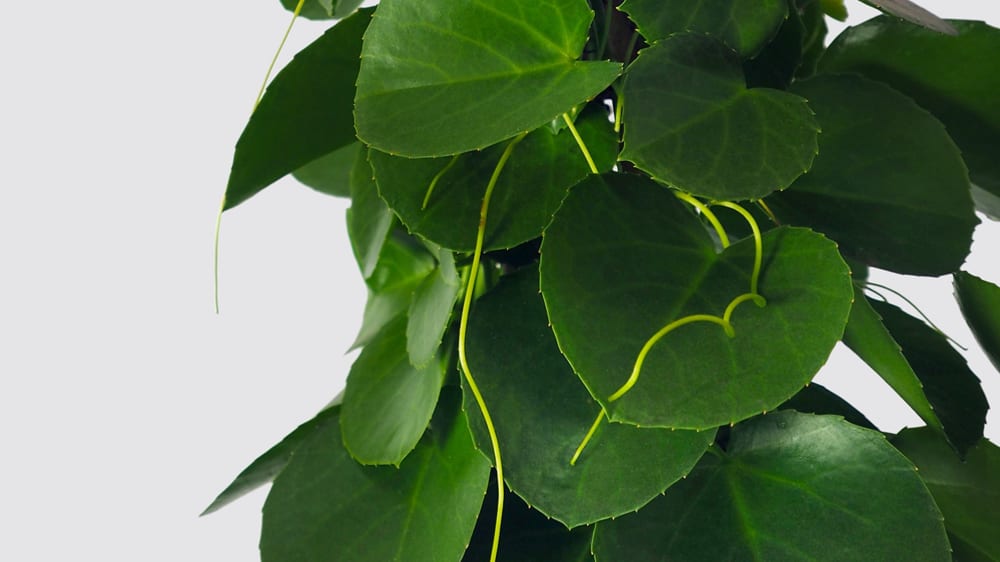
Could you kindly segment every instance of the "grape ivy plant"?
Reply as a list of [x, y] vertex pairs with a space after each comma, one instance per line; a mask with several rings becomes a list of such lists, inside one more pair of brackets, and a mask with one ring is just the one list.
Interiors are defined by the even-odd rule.
[[[260, 485], [274, 481], [263, 509], [263, 561], [606, 562], [760, 560], [887, 561], [1000, 560], [1000, 449], [982, 437], [988, 399], [964, 358], [931, 323], [887, 302], [889, 288], [867, 282], [869, 267], [922, 276], [952, 276], [959, 305], [984, 350], [1000, 367], [1000, 287], [961, 270], [977, 223], [1000, 218], [1000, 31], [979, 21], [944, 21], [905, 0], [871, 2], [886, 13], [827, 40], [826, 17], [843, 17], [845, 5], [834, 0], [389, 0], [361, 9], [357, 0], [281, 0], [296, 15], [335, 22], [270, 82], [237, 144], [222, 210], [232, 209], [286, 174], [321, 192], [352, 199], [345, 222], [369, 297], [354, 348], [361, 348], [342, 395], [251, 464], [205, 511], [213, 511]], [[849, 403], [811, 381], [840, 340], [879, 374], [927, 425], [893, 435], [882, 432]]]

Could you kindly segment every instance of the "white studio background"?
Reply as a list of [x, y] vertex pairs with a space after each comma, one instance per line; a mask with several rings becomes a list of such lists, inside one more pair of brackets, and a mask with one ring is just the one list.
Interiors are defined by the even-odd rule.
[[[259, 83], [289, 17], [275, 0], [121, 4], [117, 3], [7, 3], [0, 10], [0, 138], [4, 176], [0, 202], [0, 430], [3, 441], [0, 559], [22, 562], [67, 560], [138, 561], [255, 561], [264, 490], [201, 520], [197, 514], [247, 464], [338, 393], [354, 356], [344, 354], [360, 322], [365, 293], [345, 236], [345, 201], [322, 196], [285, 179], [224, 216], [221, 273], [222, 315], [215, 316], [212, 303], [212, 240], [215, 216], [228, 173], [233, 146], [247, 118]], [[888, 432], [920, 423], [880, 380], [847, 353], [838, 352], [818, 380], [844, 394]], [[947, 332], [971, 348], [975, 343], [956, 310], [948, 280], [905, 280], [878, 275], [879, 280], [911, 296]], [[1000, 283], [998, 223], [981, 224], [967, 270]], [[1000, 27], [1000, 5], [982, 0], [923, 1], [941, 16], [985, 19]], [[300, 20], [279, 62], [279, 68], [328, 26]], [[977, 353], [971, 363], [992, 398], [1000, 401], [1000, 375]], [[852, 21], [861, 21], [875, 12], [851, 1]], [[1000, 418], [992, 412], [988, 434], [1000, 438]], [[874, 413], [892, 403], [891, 416]]]

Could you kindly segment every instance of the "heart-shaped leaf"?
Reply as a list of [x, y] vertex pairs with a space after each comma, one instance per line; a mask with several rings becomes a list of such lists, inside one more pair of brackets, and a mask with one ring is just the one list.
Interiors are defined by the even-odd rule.
[[507, 0], [502, 3], [444, 0], [413, 2], [409, 0], [383, 0], [365, 37], [357, 89], [355, 117], [359, 139], [381, 151], [411, 157], [444, 156], [483, 148], [544, 124], [605, 89], [622, 72], [619, 64], [604, 61], [578, 62], [593, 15], [586, 2], [578, 0]]
[[767, 202], [782, 220], [816, 229], [837, 241], [847, 255], [874, 266], [907, 274], [938, 275], [958, 270], [970, 250], [973, 229], [977, 223], [969, 190], [969, 180], [961, 155], [941, 123], [902, 94], [885, 85], [854, 75], [822, 75], [794, 84], [792, 90], [808, 98], [824, 130], [820, 138], [820, 153], [811, 170], [785, 191], [770, 198]]
[[460, 560], [473, 531], [487, 486], [490, 463], [474, 448], [465, 417], [459, 410], [457, 393], [443, 393], [434, 420], [418, 446], [399, 467], [365, 467], [354, 461], [343, 447], [336, 416], [297, 450], [284, 470], [275, 481], [264, 506], [260, 546], [262, 562], [286, 562], [294, 560], [341, 560], [355, 562], [374, 562], [431, 560], [435, 561]]
[[407, 319], [405, 315], [401, 315], [381, 329], [374, 339], [366, 345], [352, 366], [346, 382], [340, 422], [345, 449], [361, 464], [387, 464], [398, 465], [416, 445], [423, 434], [434, 411], [444, 378], [444, 366], [439, 362], [430, 361], [425, 367], [419, 369], [412, 366], [408, 356], [406, 339]]
[[848, 317], [853, 292], [848, 269], [831, 241], [804, 229], [778, 228], [765, 233], [759, 292], [768, 300], [765, 309], [744, 302], [732, 315], [733, 338], [715, 323], [690, 323], [671, 332], [650, 349], [635, 387], [616, 402], [608, 399], [629, 377], [639, 352], [656, 332], [681, 318], [696, 314], [722, 315], [733, 299], [749, 291], [755, 254], [753, 240], [742, 240], [720, 254], [698, 220], [664, 187], [633, 175], [594, 176], [574, 188], [546, 231], [542, 244], [541, 288], [559, 346], [590, 391], [613, 419], [648, 426], [700, 429], [731, 423], [779, 406], [809, 382], [839, 340]]
[[619, 7], [635, 22], [638, 29], [647, 42], [652, 43], [681, 31], [691, 31], [709, 34], [722, 40], [746, 59], [758, 53], [776, 33], [788, 14], [788, 0], [659, 0], [627, 0]]
[[[487, 149], [451, 157], [415, 159], [396, 157], [374, 150], [369, 152], [380, 194], [410, 231], [446, 248], [468, 252], [475, 248], [482, 201], [493, 172], [508, 142]], [[539, 236], [552, 217], [570, 187], [589, 174], [590, 169], [570, 131], [563, 128], [557, 135], [547, 126], [535, 130], [516, 145], [498, 180], [491, 199], [484, 243], [485, 250], [509, 248]], [[607, 171], [614, 165], [618, 142], [604, 110], [585, 112], [578, 121], [578, 129], [600, 170]]]
[[624, 148], [621, 158], [632, 162], [655, 178], [690, 193], [715, 199], [733, 200], [758, 198], [787, 187], [810, 167], [816, 153], [819, 128], [804, 98], [785, 92], [763, 88], [747, 89], [739, 57], [721, 42], [702, 34], [682, 33], [670, 37], [642, 51], [629, 68], [625, 80], [623, 122], [625, 127]]
[[293, 176], [301, 183], [317, 191], [338, 197], [349, 197], [351, 188], [350, 175], [356, 161], [357, 155], [362, 149], [360, 143], [354, 142], [317, 159], [294, 171]]
[[1000, 287], [983, 279], [963, 271], [954, 274], [954, 282], [955, 294], [965, 319], [979, 343], [996, 368], [1000, 371]]
[[849, 28], [832, 43], [820, 63], [823, 71], [859, 73], [888, 84], [912, 98], [941, 121], [960, 149], [974, 183], [1000, 198], [1000, 160], [997, 156], [997, 148], [1000, 144], [1000, 97], [994, 94], [1000, 90], [1000, 72], [997, 67], [997, 57], [983, 54], [1000, 52], [1000, 30], [978, 21], [951, 21], [959, 32], [958, 36], [945, 35], [888, 17], [879, 17], [858, 26]]
[[340, 22], [303, 50], [272, 81], [237, 143], [223, 207], [228, 210], [248, 199], [275, 181], [307, 164], [355, 141], [351, 101], [356, 90], [350, 77], [358, 74], [362, 37], [371, 19], [372, 9], [365, 9]]
[[[1000, 525], [1000, 466], [1000, 448], [986, 439], [981, 440], [969, 450], [965, 460], [960, 459], [939, 435], [927, 428], [904, 429], [892, 442], [917, 466], [921, 477], [927, 485], [945, 517], [945, 523], [956, 551], [956, 560], [1000, 560], [1000, 535], [996, 532]], [[958, 557], [962, 550], [968, 551], [968, 556]]]
[[[573, 466], [569, 462], [601, 410], [560, 353], [548, 323], [543, 302], [538, 292], [538, 271], [533, 267], [506, 278], [477, 303], [469, 326], [468, 352], [469, 364], [496, 426], [508, 486], [536, 509], [571, 528], [637, 510], [690, 471], [712, 441], [715, 431], [678, 431], [603, 423]], [[492, 458], [489, 436], [481, 415], [472, 412], [470, 420], [479, 448]], [[471, 396], [466, 394], [466, 411], [479, 412]]]
[[951, 554], [941, 514], [912, 464], [889, 444], [880, 433], [848, 424], [839, 418], [784, 411], [756, 418], [733, 428], [727, 451], [705, 456], [691, 475], [638, 513], [598, 524], [593, 545], [597, 561], [660, 562], [666, 560], [746, 560], [804, 562], [820, 560], [864, 560], [951, 561]]

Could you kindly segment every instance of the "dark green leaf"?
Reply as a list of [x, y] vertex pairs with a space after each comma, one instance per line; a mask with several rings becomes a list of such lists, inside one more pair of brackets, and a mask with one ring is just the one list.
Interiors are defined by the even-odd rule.
[[760, 87], [769, 87], [779, 89], [786, 89], [793, 79], [802, 60], [806, 28], [794, 4], [794, 0], [786, 0], [790, 5], [787, 17], [772, 40], [758, 53], [751, 59], [744, 61], [743, 65], [747, 86], [751, 88]]
[[904, 356], [922, 382], [925, 393], [943, 426], [945, 434], [961, 456], [982, 437], [988, 404], [978, 378], [968, 367], [964, 358], [951, 347], [944, 336], [924, 323], [890, 304], [878, 301], [870, 301], [874, 309], [881, 317], [885, 326], [900, 345]]
[[353, 251], [364, 279], [371, 277], [379, 261], [382, 250], [393, 223], [393, 214], [379, 195], [365, 151], [357, 151], [350, 174], [350, 193], [352, 204], [347, 213], [347, 228]]
[[358, 72], [362, 37], [370, 20], [372, 9], [366, 9], [340, 22], [303, 50], [272, 81], [237, 143], [225, 198], [225, 210], [234, 207], [282, 177], [317, 159], [355, 141], [351, 102], [355, 91], [353, 78]]
[[817, 383], [811, 383], [778, 408], [783, 410], [788, 409], [795, 410], [799, 412], [824, 415], [834, 415], [842, 417], [849, 423], [870, 429], [877, 430], [874, 424], [869, 420], [863, 414], [842, 398], [821, 385]]
[[[524, 502], [515, 496], [505, 500], [501, 538], [497, 562], [595, 562], [590, 550], [594, 527], [583, 527], [572, 530], [528, 507]], [[490, 486], [469, 547], [462, 562], [487, 562], [490, 558], [496, 514], [496, 490], [495, 479], [491, 479]]]
[[445, 331], [449, 325], [455, 303], [459, 295], [461, 287], [460, 279], [455, 267], [453, 254], [446, 250], [439, 250], [439, 266], [434, 273], [427, 276], [417, 288], [409, 309], [406, 333], [406, 346], [410, 362], [413, 366], [422, 367], [435, 357], [440, 347]]
[[642, 51], [626, 74], [624, 111], [625, 147], [621, 156], [657, 179], [688, 192], [709, 198], [734, 200], [757, 198], [787, 187], [809, 168], [816, 154], [818, 126], [804, 98], [795, 95], [765, 88], [747, 89], [739, 57], [725, 45], [708, 36], [683, 32], [668, 38]]
[[347, 378], [340, 421], [345, 449], [361, 464], [389, 464], [398, 465], [417, 444], [433, 414], [444, 378], [444, 366], [439, 362], [431, 362], [420, 370], [411, 365], [406, 347], [407, 319], [403, 314], [387, 325], [365, 347], [353, 365]]
[[[537, 269], [531, 268], [505, 278], [476, 304], [469, 328], [468, 351], [469, 365], [491, 414], [497, 432], [508, 486], [536, 509], [572, 528], [636, 510], [689, 472], [713, 440], [715, 430], [700, 432], [646, 428], [614, 423], [603, 423], [574, 466], [569, 463], [602, 408], [595, 403], [561, 354], [548, 325], [544, 304], [539, 294]], [[492, 447], [481, 416], [474, 413], [469, 415], [478, 446], [492, 459]], [[465, 411], [479, 412], [473, 397], [467, 392]]]
[[678, 32], [690, 31], [708, 34], [720, 39], [745, 58], [753, 57], [774, 37], [788, 13], [786, 0], [627, 0], [619, 7], [635, 22], [640, 33], [650, 43], [666, 38]]
[[541, 288], [559, 346], [583, 381], [613, 419], [651, 426], [702, 429], [734, 422], [777, 407], [810, 381], [843, 333], [853, 293], [848, 269], [831, 241], [807, 230], [782, 227], [765, 233], [760, 293], [769, 301], [763, 310], [746, 301], [731, 317], [736, 336], [730, 339], [719, 325], [702, 322], [681, 326], [651, 348], [634, 389], [614, 403], [607, 400], [629, 377], [640, 350], [652, 335], [668, 324], [691, 314], [721, 315], [734, 298], [749, 291], [754, 252], [753, 240], [741, 240], [719, 255], [699, 222], [666, 188], [636, 176], [609, 175], [587, 179], [572, 190], [544, 235], [541, 263]]
[[1000, 196], [1000, 160], [997, 156], [997, 148], [1000, 144], [1000, 89], [1000, 58], [985, 54], [1000, 52], [1000, 31], [982, 22], [970, 21], [951, 21], [960, 33], [957, 37], [945, 35], [887, 17], [880, 17], [847, 30], [833, 42], [821, 62], [823, 70], [857, 72], [887, 83], [909, 96], [940, 119], [961, 150], [973, 182], [996, 196]]
[[[370, 156], [380, 193], [408, 229], [444, 247], [457, 251], [471, 251], [475, 248], [482, 201], [493, 171], [508, 143], [504, 142], [490, 148], [453, 157], [418, 159], [395, 157], [371, 149]], [[509, 248], [539, 236], [552, 217], [571, 186], [588, 175], [590, 169], [570, 131], [564, 129], [555, 135], [546, 125], [534, 131], [516, 145], [498, 180], [490, 204], [484, 248], [488, 250]], [[604, 110], [585, 113], [578, 121], [579, 131], [600, 169], [606, 172], [615, 163], [617, 141]]]
[[918, 5], [908, 0], [861, 0], [865, 3], [883, 12], [937, 32], [953, 36], [958, 34], [956, 28], [951, 24]]
[[293, 172], [293, 176], [303, 184], [315, 190], [337, 197], [350, 197], [350, 174], [361, 147], [360, 143], [354, 142], [317, 159], [301, 167]]
[[939, 435], [927, 428], [904, 429], [892, 443], [916, 464], [920, 475], [932, 493], [945, 518], [945, 523], [954, 543], [958, 542], [976, 559], [1000, 561], [1000, 509], [1000, 448], [984, 438], [969, 450], [966, 460], [962, 461]]
[[816, 416], [785, 411], [756, 418], [733, 428], [727, 454], [707, 455], [691, 475], [638, 513], [598, 524], [593, 547], [598, 561], [659, 562], [667, 560], [852, 561], [951, 561], [950, 551], [940, 511], [912, 465], [877, 432], [853, 426], [834, 416]]
[[437, 0], [430, 2], [383, 0], [364, 41], [355, 110], [358, 135], [365, 143], [385, 152], [412, 157], [444, 156], [479, 149], [539, 127], [604, 90], [621, 72], [619, 63], [578, 61], [593, 14], [583, 0], [508, 0], [500, 4], [462, 0]]
[[824, 2], [817, 0], [794, 0], [797, 5], [797, 10], [804, 28], [801, 63], [796, 74], [796, 78], [805, 78], [810, 76], [815, 72], [816, 66], [825, 49], [825, 41], [828, 30], [823, 9]]
[[959, 152], [941, 123], [905, 96], [880, 83], [855, 75], [822, 75], [793, 85], [792, 90], [808, 98], [823, 129], [819, 154], [811, 170], [795, 182], [791, 188], [767, 201], [782, 220], [814, 228], [837, 241], [845, 253], [873, 266], [907, 274], [940, 275], [957, 270], [969, 252], [974, 227], [978, 223], [969, 192], [968, 174]]
[[923, 386], [919, 378], [904, 356], [899, 345], [883, 324], [881, 318], [860, 289], [855, 288], [855, 298], [843, 339], [844, 343], [872, 368], [928, 425], [941, 431], [942, 425], [925, 394]]
[[961, 270], [954, 275], [954, 282], [955, 294], [960, 306], [962, 313], [980, 345], [997, 369], [1000, 369], [1000, 287], [987, 281]]
[[458, 397], [443, 394], [430, 430], [400, 467], [367, 467], [356, 464], [341, 444], [340, 430], [336, 423], [329, 423], [298, 449], [286, 468], [275, 481], [263, 509], [263, 524], [260, 546], [262, 562], [287, 562], [327, 560], [358, 562], [403, 562], [424, 561], [443, 562], [460, 560], [471, 536], [487, 485], [490, 464], [474, 447], [463, 415], [457, 408]]
[[294, 452], [314, 434], [323, 428], [339, 410], [339, 405], [329, 407], [310, 420], [302, 424], [271, 448], [256, 459], [234, 479], [234, 480], [200, 515], [206, 515], [214, 512], [262, 486], [271, 482], [285, 468]]
[[973, 184], [972, 187], [972, 196], [977, 209], [989, 218], [995, 221], [1000, 221], [1000, 195], [992, 193]]

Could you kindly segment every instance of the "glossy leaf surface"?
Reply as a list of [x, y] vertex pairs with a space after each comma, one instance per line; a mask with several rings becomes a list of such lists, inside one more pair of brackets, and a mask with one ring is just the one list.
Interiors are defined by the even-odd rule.
[[393, 223], [393, 214], [379, 196], [370, 166], [363, 151], [357, 151], [349, 177], [350, 187], [351, 206], [348, 210], [346, 222], [352, 249], [364, 279], [370, 278], [374, 272]]
[[650, 43], [666, 38], [678, 32], [692, 31], [711, 35], [720, 39], [746, 59], [759, 52], [775, 34], [787, 16], [788, 8], [786, 0], [626, 0], [620, 7], [636, 24], [640, 33]]
[[330, 195], [340, 197], [350, 197], [350, 175], [358, 154], [362, 149], [360, 143], [355, 142], [338, 149], [307, 164], [294, 171], [293, 175], [298, 181], [315, 190]]
[[882, 84], [856, 76], [820, 76], [794, 84], [792, 90], [808, 98], [822, 127], [820, 152], [811, 170], [796, 181], [791, 188], [767, 200], [782, 221], [814, 228], [837, 241], [845, 253], [870, 265], [902, 273], [924, 275], [940, 275], [957, 270], [969, 252], [974, 227], [978, 223], [969, 192], [968, 175], [960, 153], [941, 123], [906, 97]]
[[905, 429], [893, 440], [893, 444], [900, 450], [918, 467], [920, 475], [932, 493], [945, 518], [945, 524], [954, 543], [961, 543], [961, 547], [986, 560], [1000, 560], [1000, 535], [996, 532], [1000, 525], [1000, 512], [996, 509], [1000, 502], [1000, 448], [986, 439], [982, 439], [970, 449], [965, 460], [961, 460], [940, 436], [927, 428]]
[[358, 74], [362, 37], [370, 21], [372, 9], [365, 9], [340, 22], [302, 51], [271, 82], [237, 143], [225, 198], [225, 210], [234, 207], [282, 177], [337, 149], [355, 141], [351, 101], [356, 90], [350, 77]]
[[[373, 150], [369, 153], [381, 195], [410, 231], [446, 248], [458, 251], [472, 251], [475, 247], [483, 197], [494, 170], [508, 143], [504, 142], [483, 150], [452, 157], [416, 159], [397, 157]], [[546, 126], [535, 130], [516, 145], [498, 180], [491, 199], [484, 248], [488, 250], [509, 248], [539, 236], [552, 217], [571, 186], [590, 174], [590, 169], [570, 131], [564, 128], [556, 135]], [[615, 161], [618, 143], [604, 110], [583, 113], [577, 122], [579, 131], [600, 170], [608, 171]]]
[[490, 463], [473, 446], [464, 415], [457, 409], [457, 397], [442, 396], [442, 402], [429, 431], [400, 467], [364, 467], [354, 461], [343, 447], [336, 416], [299, 449], [275, 482], [263, 508], [263, 525], [260, 546], [262, 562], [282, 562], [324, 560], [349, 560], [353, 562], [408, 562], [416, 560], [443, 562], [460, 560], [472, 533], [486, 489]]
[[961, 456], [982, 437], [988, 404], [978, 378], [969, 368], [964, 357], [950, 346], [945, 337], [921, 321], [907, 314], [893, 305], [878, 301], [870, 301], [875, 310], [882, 318], [885, 326], [900, 345], [904, 356], [922, 382], [925, 394], [933, 407], [944, 428], [945, 434]]
[[927, 397], [920, 379], [904, 356], [899, 345], [882, 323], [882, 319], [874, 309], [861, 290], [856, 288], [854, 301], [843, 339], [844, 343], [872, 368], [927, 424], [940, 430], [942, 426]]
[[994, 94], [1000, 90], [1000, 74], [998, 58], [983, 54], [1000, 52], [1000, 31], [982, 22], [972, 21], [951, 21], [959, 32], [958, 36], [945, 35], [887, 17], [880, 17], [847, 30], [833, 42], [821, 62], [822, 70], [837, 72], [856, 72], [888, 84], [912, 98], [940, 120], [961, 150], [973, 182], [995, 195], [1000, 196], [1000, 158], [996, 157], [1000, 139], [1000, 98]]
[[629, 377], [637, 356], [648, 339], [667, 324], [691, 314], [721, 314], [735, 297], [749, 291], [754, 252], [752, 240], [739, 241], [720, 255], [698, 220], [666, 188], [635, 176], [609, 175], [587, 179], [573, 189], [546, 232], [542, 246], [541, 288], [559, 346], [591, 392], [614, 419], [639, 425], [699, 429], [731, 423], [777, 407], [810, 381], [841, 336], [848, 316], [853, 292], [847, 267], [831, 241], [803, 229], [778, 228], [765, 233], [760, 291], [769, 303], [763, 309], [743, 302], [731, 317], [736, 336], [730, 339], [719, 325], [702, 322], [682, 326], [652, 346], [635, 387], [615, 403], [607, 400]]
[[444, 377], [444, 366], [439, 362], [430, 361], [424, 368], [415, 368], [410, 363], [406, 342], [407, 320], [406, 315], [400, 315], [382, 329], [364, 348], [354, 363], [347, 378], [340, 422], [344, 445], [354, 459], [363, 464], [387, 464], [398, 465], [417, 444], [429, 422], [436, 405]]
[[954, 274], [954, 282], [955, 294], [961, 308], [962, 314], [981, 346], [996, 368], [1000, 371], [1000, 287], [990, 282], [963, 271]]
[[433, 2], [414, 2], [406, 0], [383, 0], [364, 42], [355, 111], [358, 136], [362, 141], [384, 152], [411, 157], [442, 156], [480, 149], [542, 125], [602, 91], [621, 73], [618, 63], [578, 61], [593, 15], [586, 2], [578, 0], [508, 0], [500, 5], [486, 0], [437, 0]]
[[406, 331], [406, 347], [410, 362], [413, 366], [422, 367], [428, 363], [436, 356], [444, 334], [450, 322], [455, 303], [460, 293], [461, 284], [452, 253], [441, 249], [438, 253], [439, 267], [425, 278], [416, 289], [408, 313], [408, 319]]
[[819, 128], [804, 98], [785, 92], [763, 88], [747, 89], [739, 57], [721, 42], [705, 35], [682, 33], [668, 38], [642, 51], [626, 75], [623, 121], [625, 129], [624, 146], [621, 159], [630, 161], [656, 179], [693, 194], [715, 199], [734, 200], [757, 198], [787, 187], [810, 167], [817, 150], [817, 135]]
[[834, 416], [816, 416], [783, 411], [753, 419], [733, 428], [727, 453], [706, 456], [690, 476], [638, 513], [597, 525], [594, 548], [597, 561], [661, 562], [667, 560], [771, 560], [794, 561], [839, 560], [866, 560], [951, 561], [950, 551], [940, 512], [912, 464], [890, 445], [880, 433], [853, 426]]
[[[538, 292], [538, 273], [534, 268], [503, 278], [502, 283], [476, 303], [469, 330], [468, 353], [470, 366], [493, 418], [500, 443], [507, 485], [531, 506], [571, 528], [637, 510], [691, 470], [712, 441], [715, 431], [675, 431], [604, 422], [574, 466], [569, 462], [601, 410], [560, 353], [547, 321], [544, 304]], [[472, 413], [470, 419], [479, 448], [492, 458], [490, 441], [480, 414]], [[479, 412], [471, 395], [466, 393], [466, 411]]]
[[801, 390], [778, 408], [784, 410], [789, 409], [804, 413], [824, 415], [834, 415], [842, 417], [849, 423], [877, 431], [877, 427], [859, 411], [839, 396], [828, 389], [817, 383], [813, 382]]

